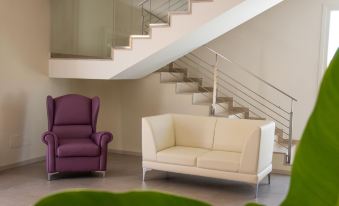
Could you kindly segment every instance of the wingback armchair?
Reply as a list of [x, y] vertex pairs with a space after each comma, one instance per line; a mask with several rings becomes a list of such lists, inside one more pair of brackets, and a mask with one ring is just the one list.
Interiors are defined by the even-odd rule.
[[47, 146], [46, 163], [48, 176], [48, 180], [51, 180], [51, 176], [56, 173], [61, 172], [99, 171], [105, 175], [107, 158], [107, 144], [112, 141], [113, 137], [110, 132], [97, 132], [96, 127], [100, 102], [99, 97], [89, 98], [80, 95], [70, 94], [53, 99], [50, 95], [47, 99], [48, 131], [42, 135], [42, 140]]

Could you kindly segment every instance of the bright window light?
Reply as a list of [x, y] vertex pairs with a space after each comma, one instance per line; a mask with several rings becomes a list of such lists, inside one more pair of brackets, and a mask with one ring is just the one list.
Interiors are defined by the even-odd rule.
[[329, 36], [328, 48], [328, 52], [327, 65], [329, 65], [336, 52], [339, 47], [339, 10], [334, 10], [336, 11], [331, 11], [330, 16]]

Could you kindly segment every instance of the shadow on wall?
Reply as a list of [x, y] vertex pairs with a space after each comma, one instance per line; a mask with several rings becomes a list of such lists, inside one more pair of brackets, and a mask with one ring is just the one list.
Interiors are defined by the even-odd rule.
[[0, 157], [0, 165], [4, 164], [5, 160], [8, 161], [8, 157], [10, 150], [18, 150], [15, 152], [10, 154], [11, 159], [10, 161], [14, 162], [19, 160], [22, 154], [19, 149], [24, 146], [29, 144], [29, 139], [24, 138], [25, 130], [25, 126], [27, 98], [25, 93], [21, 91], [16, 93], [5, 94], [0, 102], [0, 141], [4, 144], [1, 144]]

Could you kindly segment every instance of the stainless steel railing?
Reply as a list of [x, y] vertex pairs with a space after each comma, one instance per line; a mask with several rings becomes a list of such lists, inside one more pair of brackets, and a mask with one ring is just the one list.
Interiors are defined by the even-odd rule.
[[[213, 92], [215, 93], [213, 96], [215, 103], [215, 99], [221, 96], [233, 96], [235, 99], [235, 103], [240, 106], [249, 108], [251, 114], [256, 118], [261, 118], [263, 117], [268, 118], [276, 122], [278, 127], [282, 131], [282, 135], [287, 138], [287, 163], [291, 163], [292, 133], [293, 135], [293, 104], [298, 101], [293, 97], [275, 86], [229, 58], [226, 57], [213, 49], [206, 46], [203, 48], [211, 55], [215, 56], [214, 64], [209, 62], [203, 58], [193, 53], [188, 54], [176, 61], [179, 66], [185, 68], [194, 68], [194, 73], [198, 72], [203, 78], [207, 79], [209, 85], [213, 85]], [[270, 88], [290, 101], [290, 103], [287, 109], [278, 103], [274, 103], [273, 98], [265, 97], [264, 95], [250, 87], [229, 73], [221, 66], [220, 62], [226, 62], [230, 64], [230, 66], [235, 66], [237, 70], [241, 70], [243, 75], [247, 75], [265, 86]], [[211, 107], [216, 107], [213, 103]], [[286, 147], [283, 143], [282, 146]]]

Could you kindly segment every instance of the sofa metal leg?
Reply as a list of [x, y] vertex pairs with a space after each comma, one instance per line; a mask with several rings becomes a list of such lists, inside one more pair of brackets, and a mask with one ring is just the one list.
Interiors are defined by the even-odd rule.
[[143, 168], [143, 181], [145, 181], [146, 175], [147, 172], [153, 170], [148, 168]]
[[57, 172], [53, 172], [55, 173], [48, 173], [47, 176], [48, 181], [54, 180], [52, 178], [52, 177], [57, 174], [59, 173]]
[[268, 183], [270, 186], [271, 182], [271, 173], [269, 173], [268, 176]]
[[258, 195], [259, 188], [259, 184], [258, 182], [255, 186], [255, 199], [257, 199]]

